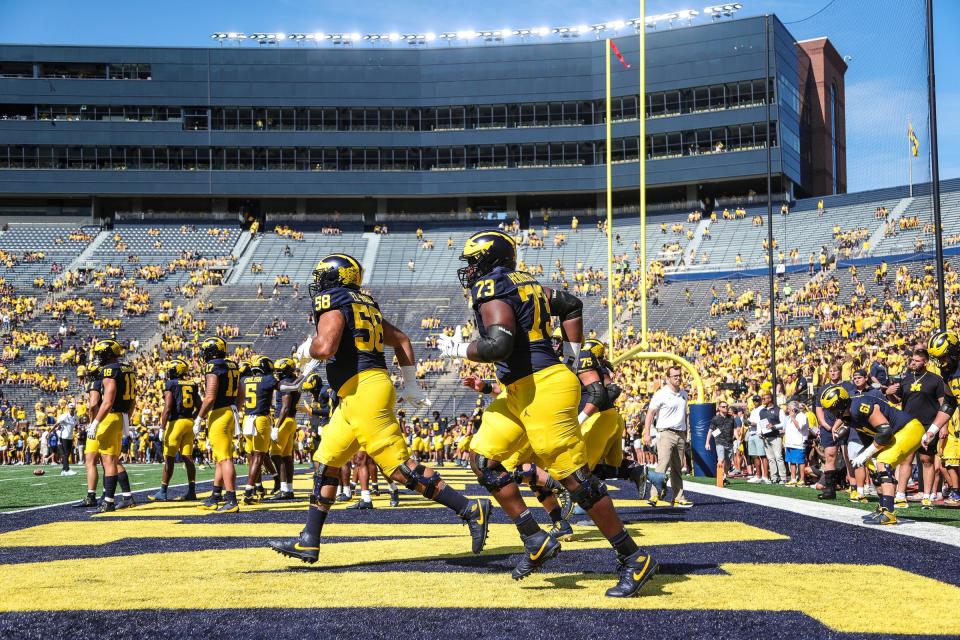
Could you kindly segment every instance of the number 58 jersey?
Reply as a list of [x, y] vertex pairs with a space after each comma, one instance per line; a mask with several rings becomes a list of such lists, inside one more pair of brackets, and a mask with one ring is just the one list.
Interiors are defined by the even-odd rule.
[[315, 324], [324, 313], [336, 311], [343, 315], [345, 324], [336, 353], [325, 365], [329, 385], [336, 392], [348, 381], [362, 371], [373, 369], [387, 369], [384, 353], [383, 338], [383, 318], [378, 305], [374, 299], [368, 295], [349, 288], [339, 287], [329, 289], [314, 297], [313, 319]]
[[535, 278], [524, 272], [497, 267], [471, 287], [471, 303], [480, 335], [486, 337], [486, 328], [483, 323], [480, 308], [483, 303], [493, 300], [501, 300], [512, 308], [515, 316], [516, 328], [512, 352], [505, 361], [496, 362], [496, 375], [501, 384], [510, 384], [533, 373], [558, 364], [559, 359], [551, 344], [550, 333], [550, 310], [548, 298]]

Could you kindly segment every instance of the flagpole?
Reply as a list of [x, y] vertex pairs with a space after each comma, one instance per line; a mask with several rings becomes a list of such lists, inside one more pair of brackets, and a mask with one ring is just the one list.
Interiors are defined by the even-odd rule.
[[613, 268], [612, 215], [612, 115], [611, 92], [611, 40], [606, 37], [604, 50], [605, 66], [605, 101], [606, 140], [605, 151], [606, 177], [606, 204], [607, 222], [606, 226], [607, 240], [607, 257], [608, 261], [607, 284], [608, 338], [608, 352], [611, 359], [615, 358], [613, 329], [614, 325], [613, 313], [614, 309], [613, 300]]
[[[913, 198], [912, 162], [913, 154], [913, 143], [910, 135], [908, 135], [908, 175], [909, 193], [909, 197]], [[908, 133], [912, 133], [912, 124], [908, 116]]]

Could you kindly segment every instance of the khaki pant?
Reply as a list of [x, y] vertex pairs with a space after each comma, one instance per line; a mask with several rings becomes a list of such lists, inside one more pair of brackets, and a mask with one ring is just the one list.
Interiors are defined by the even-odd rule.
[[683, 498], [683, 487], [682, 472], [687, 433], [671, 430], [658, 431], [657, 440], [657, 460], [656, 471], [665, 473], [668, 466], [670, 470], [670, 486], [672, 490], [674, 502]]

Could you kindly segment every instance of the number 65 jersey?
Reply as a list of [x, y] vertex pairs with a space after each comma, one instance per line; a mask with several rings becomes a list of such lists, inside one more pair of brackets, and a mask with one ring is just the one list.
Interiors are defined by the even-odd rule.
[[471, 289], [471, 304], [478, 330], [484, 338], [487, 334], [482, 319], [480, 308], [483, 303], [493, 300], [501, 300], [512, 308], [515, 316], [516, 328], [512, 352], [505, 361], [496, 362], [496, 375], [501, 384], [510, 384], [533, 373], [558, 364], [559, 359], [551, 344], [550, 331], [550, 309], [547, 297], [538, 281], [526, 272], [511, 270], [505, 267], [497, 267], [473, 285]]
[[324, 313], [335, 311], [341, 313], [346, 321], [336, 353], [325, 365], [329, 386], [337, 392], [348, 381], [362, 371], [373, 369], [387, 369], [384, 353], [383, 336], [383, 318], [377, 302], [370, 296], [347, 287], [336, 287], [324, 291], [314, 298], [313, 320], [315, 324]]

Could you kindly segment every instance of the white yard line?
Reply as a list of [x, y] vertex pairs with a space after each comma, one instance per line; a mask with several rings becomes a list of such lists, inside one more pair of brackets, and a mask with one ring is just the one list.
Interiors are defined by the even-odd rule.
[[862, 516], [866, 514], [865, 510], [833, 504], [809, 501], [780, 496], [736, 490], [690, 482], [685, 482], [683, 490], [788, 511], [810, 517], [822, 519], [889, 533], [938, 542], [960, 548], [960, 527], [945, 525], [929, 522], [911, 520], [900, 512], [896, 513], [901, 524], [890, 526], [867, 525], [862, 522]]

